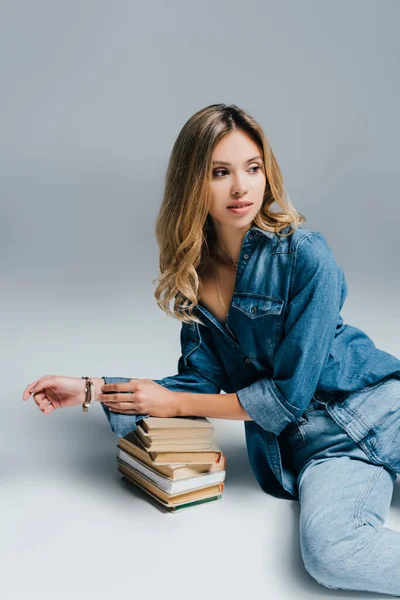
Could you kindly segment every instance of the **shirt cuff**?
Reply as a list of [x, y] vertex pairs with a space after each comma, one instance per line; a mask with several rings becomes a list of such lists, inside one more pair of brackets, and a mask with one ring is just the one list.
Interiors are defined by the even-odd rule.
[[265, 430], [279, 435], [288, 424], [296, 420], [296, 416], [299, 412], [299, 409], [289, 403], [279, 391], [274, 382], [269, 378], [264, 378], [255, 382], [249, 386], [236, 392], [240, 403], [253, 420], [257, 423]]
[[[131, 415], [112, 412], [102, 401], [100, 403], [108, 420], [112, 430], [118, 437], [123, 437], [132, 431], [137, 430], [137, 422], [145, 418], [149, 417], [149, 415]], [[110, 383], [129, 382], [131, 378], [113, 377], [103, 377], [106, 384]]]

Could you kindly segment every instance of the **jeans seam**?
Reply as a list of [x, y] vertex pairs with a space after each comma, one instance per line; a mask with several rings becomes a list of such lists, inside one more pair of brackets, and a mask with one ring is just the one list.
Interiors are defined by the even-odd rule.
[[[356, 434], [362, 440], [366, 434], [370, 431], [371, 425], [362, 418], [359, 413], [354, 411], [348, 406], [344, 406], [339, 408], [351, 416], [352, 420], [351, 424]], [[332, 412], [328, 411], [334, 419], [334, 414], [340, 421], [340, 425], [350, 434], [350, 433], [345, 426], [345, 422], [344, 424], [343, 421], [342, 415], [337, 415], [335, 411]], [[364, 432], [360, 428], [360, 424], [364, 428]], [[357, 439], [357, 443], [360, 443]], [[355, 437], [351, 436], [353, 439]]]
[[[346, 426], [347, 425], [346, 420], [344, 420], [341, 414], [337, 414], [334, 410], [331, 414], [332, 417], [348, 434], [361, 448], [373, 465], [384, 467], [393, 472], [393, 467], [388, 463], [380, 458], [374, 450], [374, 442], [372, 437], [367, 441], [367, 437], [370, 433], [376, 431], [373, 427], [365, 422], [360, 416], [358, 412], [356, 413], [348, 407], [343, 407], [345, 413], [350, 414], [352, 418], [351, 428]], [[360, 425], [365, 428], [363, 432], [360, 428]]]
[[355, 504], [353, 513], [353, 517], [357, 523], [357, 527], [361, 527], [367, 525], [371, 527], [376, 530], [377, 529], [366, 520], [362, 518], [361, 512], [370, 496], [373, 489], [382, 473], [384, 469], [382, 466], [374, 465], [375, 469], [358, 498]]
[[395, 472], [391, 464], [379, 457], [376, 451], [376, 447], [372, 437], [369, 441], [369, 446], [367, 441], [363, 441], [359, 442], [359, 444], [364, 452], [373, 464], [379, 463], [378, 467], [379, 466], [385, 468], [395, 474]]

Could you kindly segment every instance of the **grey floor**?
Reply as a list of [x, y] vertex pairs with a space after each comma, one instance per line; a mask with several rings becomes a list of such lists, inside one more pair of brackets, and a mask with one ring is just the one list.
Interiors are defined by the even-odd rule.
[[[47, 374], [67, 375], [160, 377], [174, 373], [179, 350], [178, 343], [179, 324], [166, 318], [154, 306], [145, 308], [154, 327], [153, 337], [140, 333], [140, 311], [134, 311], [130, 320], [131, 306], [125, 301], [108, 306], [89, 296], [77, 306], [65, 301], [66, 290], [49, 299], [49, 293], [38, 288], [33, 297], [22, 293], [11, 295], [5, 300], [8, 318], [3, 328], [10, 342], [3, 347], [2, 364], [6, 366], [3, 402], [8, 407], [1, 422], [0, 443], [2, 447], [0, 515], [1, 587], [7, 600], [18, 600], [28, 595], [33, 600], [65, 599], [95, 597], [100, 600], [123, 595], [180, 600], [185, 598], [227, 597], [239, 600], [256, 591], [264, 597], [285, 598], [376, 597], [370, 594], [331, 591], [320, 586], [304, 570], [300, 554], [298, 528], [299, 507], [297, 502], [276, 499], [265, 494], [258, 486], [247, 459], [243, 422], [213, 419], [217, 441], [227, 457], [226, 486], [222, 500], [172, 515], [161, 512], [139, 491], [123, 482], [116, 469], [117, 440], [97, 403], [87, 415], [78, 408], [59, 410], [46, 417], [37, 410], [32, 400], [24, 403], [21, 398], [23, 390], [30, 381]], [[346, 321], [365, 328], [380, 347], [400, 355], [390, 334], [399, 320], [393, 303], [379, 320], [369, 318], [374, 312], [373, 297], [362, 303], [363, 288], [354, 289], [344, 317]], [[387, 525], [400, 531], [400, 492], [397, 484]], [[155, 346], [154, 339], [157, 325], [162, 322], [163, 327]]]

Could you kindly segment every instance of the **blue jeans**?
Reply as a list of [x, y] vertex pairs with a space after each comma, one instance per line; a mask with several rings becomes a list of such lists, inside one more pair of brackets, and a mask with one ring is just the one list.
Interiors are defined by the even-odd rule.
[[297, 478], [300, 507], [300, 539], [302, 556], [306, 570], [320, 583], [328, 588], [377, 592], [400, 597], [400, 534], [385, 527], [384, 522], [390, 508], [396, 474], [400, 473], [400, 379], [389, 378], [356, 392], [350, 392], [343, 398], [315, 397], [301, 418], [287, 427], [284, 440], [289, 445]]

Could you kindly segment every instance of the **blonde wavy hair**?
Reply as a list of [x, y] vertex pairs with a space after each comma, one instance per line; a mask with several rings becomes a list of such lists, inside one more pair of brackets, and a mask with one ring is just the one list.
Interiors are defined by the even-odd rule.
[[[246, 112], [235, 105], [214, 104], [197, 111], [183, 126], [173, 146], [166, 173], [164, 196], [156, 222], [155, 231], [160, 253], [159, 258], [160, 276], [152, 282], [157, 284], [154, 294], [159, 307], [169, 315], [187, 323], [201, 322], [193, 313], [202, 291], [202, 285], [199, 275], [213, 252], [216, 238], [215, 228], [208, 213], [211, 199], [210, 184], [212, 177], [212, 154], [215, 147], [224, 136], [233, 131], [240, 130], [247, 134], [258, 146], [263, 158], [266, 177], [266, 185], [262, 207], [251, 223], [265, 230], [284, 236], [290, 235], [306, 218], [295, 210], [284, 187], [282, 174], [268, 141], [260, 125]], [[287, 225], [291, 231], [285, 234], [280, 233]], [[275, 201], [278, 210], [272, 208]], [[175, 303], [170, 307], [172, 299]]]

